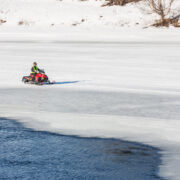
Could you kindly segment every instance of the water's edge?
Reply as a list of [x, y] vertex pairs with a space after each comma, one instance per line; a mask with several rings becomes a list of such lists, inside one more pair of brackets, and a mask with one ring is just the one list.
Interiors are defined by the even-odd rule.
[[14, 119], [0, 118], [0, 164], [0, 175], [1, 179], [44, 179], [106, 179], [137, 180], [165, 180], [158, 176], [159, 166], [161, 163], [160, 149], [134, 142], [130, 142], [116, 139], [90, 138], [85, 138], [74, 136], [69, 136], [43, 131], [36, 131], [32, 129], [23, 127], [24, 126]]

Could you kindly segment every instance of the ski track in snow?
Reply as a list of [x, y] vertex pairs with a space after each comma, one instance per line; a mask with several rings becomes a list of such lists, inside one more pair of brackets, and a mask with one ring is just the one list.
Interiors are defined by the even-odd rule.
[[[60, 133], [90, 137], [96, 137], [94, 136], [109, 138], [109, 137], [120, 138], [124, 140], [136, 141], [155, 146], [163, 150], [163, 163], [160, 168], [160, 175], [169, 179], [178, 180], [180, 176], [179, 169], [180, 158], [179, 154], [180, 148], [180, 123], [179, 119], [180, 111], [180, 82], [180, 61], [179, 48], [180, 42], [167, 44], [159, 43], [124, 43], [81, 43], [75, 42], [71, 43], [55, 42], [57, 43], [27, 42], [23, 42], [0, 42], [0, 64], [1, 70], [0, 83], [0, 112], [1, 116], [19, 119], [25, 126], [40, 130], [46, 130]], [[37, 86], [25, 85], [21, 83], [22, 76], [28, 74], [33, 61], [37, 61], [40, 67], [45, 69], [50, 78], [59, 82], [78, 81], [77, 83], [61, 84], [57, 84], [50, 86]]]

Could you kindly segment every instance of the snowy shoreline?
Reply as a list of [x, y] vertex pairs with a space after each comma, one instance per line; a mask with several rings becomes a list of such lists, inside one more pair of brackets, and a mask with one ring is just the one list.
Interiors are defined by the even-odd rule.
[[157, 43], [167, 45], [170, 43], [180, 43], [180, 29], [171, 27], [172, 28], [150, 28], [146, 29], [138, 28], [117, 28], [102, 26], [98, 26], [94, 28], [80, 27], [63, 26], [52, 28], [44, 26], [44, 27], [35, 26], [33, 27], [25, 27], [11, 26], [5, 27], [1, 26], [0, 31], [0, 42], [28, 42], [50, 42], [54, 43], [57, 42], [67, 43], [78, 42], [107, 43]]

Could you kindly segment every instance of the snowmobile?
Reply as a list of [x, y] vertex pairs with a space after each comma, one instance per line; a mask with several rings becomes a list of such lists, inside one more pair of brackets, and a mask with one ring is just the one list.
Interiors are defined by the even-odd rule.
[[49, 84], [54, 84], [54, 82], [50, 82], [48, 76], [46, 75], [44, 70], [42, 70], [34, 76], [32, 73], [28, 76], [24, 76], [22, 79], [22, 83], [23, 82], [27, 84], [34, 84], [38, 85]]

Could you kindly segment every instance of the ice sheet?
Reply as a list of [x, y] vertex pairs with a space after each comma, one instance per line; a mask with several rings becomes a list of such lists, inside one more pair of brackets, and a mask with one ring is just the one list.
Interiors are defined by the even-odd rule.
[[[180, 124], [179, 117], [180, 113], [179, 109], [180, 103], [180, 86], [178, 82], [180, 77], [179, 64], [179, 42], [166, 44], [160, 43], [99, 43], [77, 42], [69, 43], [58, 42], [54, 43], [40, 42], [13, 42], [0, 42], [0, 64], [1, 70], [0, 83], [0, 112], [1, 116], [10, 117], [14, 117], [18, 119], [27, 126], [40, 130], [45, 130], [68, 134], [73, 134], [81, 136], [87, 136], [110, 137], [121, 138], [125, 140], [136, 141], [155, 146], [163, 149], [163, 163], [160, 169], [160, 175], [170, 179], [177, 179], [180, 177], [178, 164], [180, 163], [179, 153], [180, 147]], [[25, 85], [21, 83], [22, 76], [28, 74], [33, 61], [37, 61], [40, 68], [44, 68], [51, 79], [58, 82], [71, 81], [79, 81], [78, 83], [66, 84], [58, 84], [51, 86], [37, 86]]]

